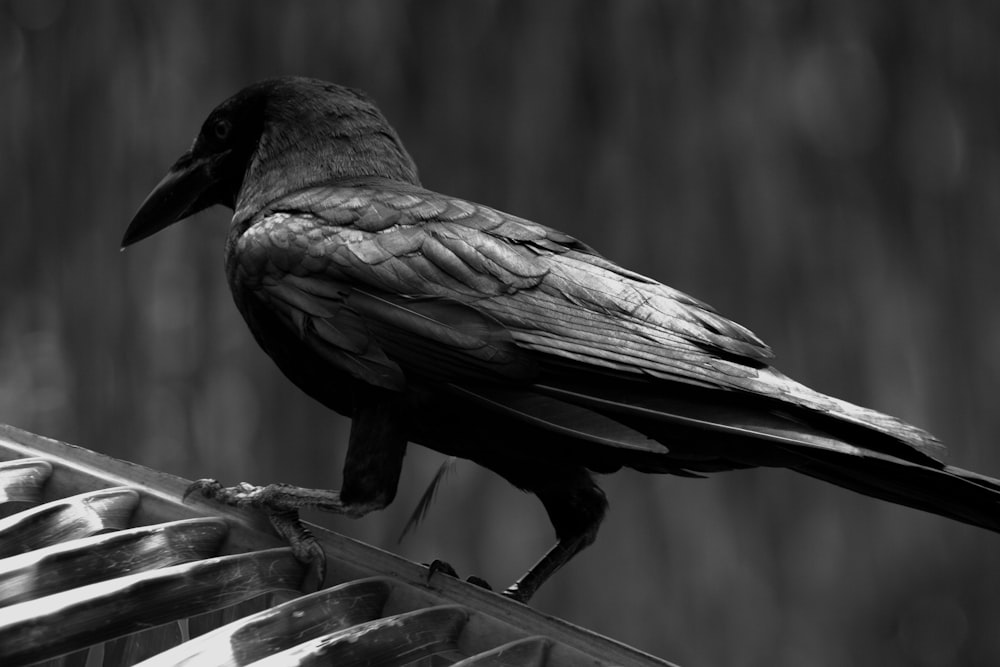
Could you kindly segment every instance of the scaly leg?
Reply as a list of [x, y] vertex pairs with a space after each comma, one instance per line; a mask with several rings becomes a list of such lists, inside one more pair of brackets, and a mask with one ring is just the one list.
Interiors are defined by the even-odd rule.
[[232, 487], [225, 487], [215, 480], [205, 479], [194, 482], [185, 493], [185, 498], [193, 493], [236, 507], [257, 509], [265, 512], [276, 531], [289, 542], [299, 560], [309, 565], [320, 585], [325, 575], [325, 556], [320, 546], [299, 519], [298, 511], [303, 508], [313, 508], [357, 518], [387, 506], [393, 499], [397, 489], [406, 443], [402, 404], [397, 394], [380, 390], [358, 391], [344, 472], [344, 485], [341, 491], [304, 488], [286, 484], [273, 484], [258, 486], [242, 483]]
[[598, 524], [594, 524], [592, 530], [585, 534], [578, 535], [571, 538], [561, 539], [534, 565], [521, 577], [504, 591], [503, 595], [520, 602], [528, 602], [542, 585], [546, 581], [574, 556], [592, 543], [596, 535]]
[[503, 475], [516, 485], [537, 495], [545, 507], [556, 533], [557, 543], [519, 579], [504, 591], [504, 595], [520, 602], [527, 602], [547, 580], [577, 554], [593, 542], [607, 509], [607, 498], [586, 469], [573, 467], [567, 468], [528, 465], [502, 471]]

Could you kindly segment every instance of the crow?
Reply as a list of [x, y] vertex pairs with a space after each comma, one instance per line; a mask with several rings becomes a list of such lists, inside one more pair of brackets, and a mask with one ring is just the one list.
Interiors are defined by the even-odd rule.
[[361, 91], [311, 78], [285, 77], [249, 85], [211, 111], [195, 140], [143, 202], [124, 234], [123, 249], [216, 203], [234, 209], [225, 247], [225, 270], [233, 298], [257, 342], [294, 384], [323, 405], [353, 420], [340, 491], [280, 485], [226, 487], [204, 479], [192, 488], [224, 502], [264, 509], [277, 529], [310, 558], [296, 510], [310, 506], [355, 517], [386, 507], [394, 497], [409, 441], [482, 465], [541, 500], [555, 530], [556, 544], [503, 593], [526, 602], [550, 576], [594, 540], [609, 503], [593, 476], [628, 468], [647, 473], [692, 476], [758, 466], [785, 467], [861, 493], [1000, 532], [1000, 481], [943, 464], [943, 447], [932, 435], [895, 418], [819, 393], [774, 370], [771, 349], [754, 334], [691, 296], [620, 266], [570, 235], [486, 206], [425, 189], [401, 140], [371, 99]]

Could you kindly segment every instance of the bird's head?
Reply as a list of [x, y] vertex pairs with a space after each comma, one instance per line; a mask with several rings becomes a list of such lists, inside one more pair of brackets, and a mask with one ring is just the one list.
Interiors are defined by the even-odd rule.
[[416, 167], [393, 129], [370, 99], [360, 91], [313, 79], [287, 77], [259, 82], [244, 89], [215, 108], [206, 119], [191, 148], [179, 158], [143, 202], [124, 234], [122, 248], [141, 240], [212, 205], [221, 204], [234, 209], [238, 215], [252, 213], [285, 193], [311, 185], [381, 179], [418, 184]]

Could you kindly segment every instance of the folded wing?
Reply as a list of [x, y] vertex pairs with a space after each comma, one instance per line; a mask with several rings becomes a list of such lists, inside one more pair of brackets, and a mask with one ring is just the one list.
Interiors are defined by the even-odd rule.
[[[380, 184], [376, 187], [314, 187], [285, 196], [257, 215], [237, 240], [234, 270], [237, 282], [258, 301], [281, 313], [285, 322], [316, 354], [338, 369], [373, 385], [400, 390], [416, 380], [448, 384], [460, 395], [513, 417], [576, 433], [582, 441], [663, 455], [669, 432], [716, 432], [720, 442], [758, 440], [780, 447], [799, 446], [840, 451], [861, 448], [920, 462], [940, 457], [941, 447], [931, 436], [894, 418], [817, 393], [771, 369], [771, 350], [751, 332], [688, 295], [615, 265], [575, 239], [555, 230], [492, 209], [409, 186]], [[767, 462], [765, 450], [730, 459], [727, 445], [725, 463], [702, 462], [703, 469]]]

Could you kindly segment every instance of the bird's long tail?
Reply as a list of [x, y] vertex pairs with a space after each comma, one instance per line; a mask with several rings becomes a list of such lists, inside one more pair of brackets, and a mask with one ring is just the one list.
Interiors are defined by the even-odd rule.
[[802, 473], [869, 496], [922, 510], [1000, 533], [1000, 481], [952, 466], [934, 467], [886, 456], [874, 455], [857, 456], [833, 452], [796, 452], [792, 455], [797, 461], [788, 466]]
[[453, 388], [457, 396], [536, 429], [534, 437], [546, 441], [545, 452], [571, 451], [574, 457], [593, 471], [610, 472], [624, 465], [644, 472], [695, 475], [758, 466], [788, 468], [866, 495], [929, 512], [1000, 533], [1000, 481], [942, 463], [943, 447], [928, 433], [888, 416], [821, 395], [785, 379], [786, 393], [794, 402], [749, 395], [683, 387], [678, 391], [651, 392], [640, 384], [612, 379], [601, 382], [536, 384], [534, 393], [497, 388]]
[[1000, 533], [1000, 480], [944, 464], [939, 458], [944, 449], [931, 435], [886, 415], [836, 400], [836, 411], [767, 409], [766, 404], [699, 400], [696, 392], [686, 391], [681, 398], [616, 396], [603, 389], [583, 391], [574, 389], [545, 387], [545, 393], [581, 408], [595, 410], [647, 435], [666, 448], [661, 464], [641, 451], [645, 445], [626, 432], [609, 432], [609, 437], [624, 443], [617, 448], [629, 466], [652, 472], [705, 472], [755, 466], [785, 467], [866, 495], [929, 512]]

